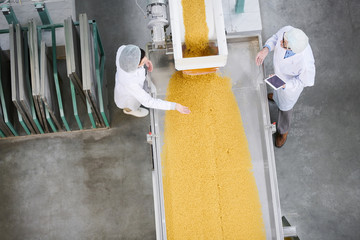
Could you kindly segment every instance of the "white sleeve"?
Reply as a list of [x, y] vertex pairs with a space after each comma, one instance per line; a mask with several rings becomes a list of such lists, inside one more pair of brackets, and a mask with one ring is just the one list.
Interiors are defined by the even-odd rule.
[[314, 84], [316, 71], [315, 70], [315, 63], [313, 55], [310, 46], [308, 46], [304, 53], [304, 66], [299, 75], [287, 82], [286, 87], [293, 88], [306, 87], [315, 85]]
[[306, 79], [304, 79], [304, 82], [305, 86], [313, 86], [315, 81], [316, 70], [315, 69], [315, 62], [310, 44], [305, 51], [305, 57], [306, 75]]
[[281, 40], [284, 33], [284, 32], [288, 31], [292, 28], [294, 28], [290, 26], [286, 26], [282, 28], [278, 31], [278, 32], [271, 37], [265, 42], [264, 46], [266, 45], [270, 47], [270, 51], [273, 51], [278, 41]]
[[136, 84], [132, 84], [127, 87], [127, 90], [144, 106], [149, 108], [153, 108], [163, 110], [175, 110], [176, 105], [177, 104], [172, 102], [166, 101], [159, 99], [155, 99], [142, 88]]
[[315, 73], [315, 68], [314, 64], [307, 64], [303, 70], [301, 71], [299, 75], [293, 78], [289, 81], [287, 81], [286, 86], [286, 88], [294, 89], [299, 88], [303, 88], [308, 86], [312, 86], [314, 85]]
[[285, 88], [288, 89], [295, 89], [304, 88], [305, 86], [304, 81], [302, 80], [306, 79], [306, 71], [302, 71], [299, 75], [287, 81], [286, 84]]

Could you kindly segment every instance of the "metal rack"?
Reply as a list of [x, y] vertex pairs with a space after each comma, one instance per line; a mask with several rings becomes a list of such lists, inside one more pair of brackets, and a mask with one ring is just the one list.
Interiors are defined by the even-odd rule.
[[[106, 104], [107, 91], [104, 76], [105, 56], [96, 22], [92, 20], [87, 20], [86, 14], [80, 14], [80, 22], [73, 22], [71, 18], [66, 19], [63, 24], [51, 24], [37, 26], [32, 19], [25, 28], [17, 24], [10, 24], [8, 29], [0, 30], [0, 34], [9, 34], [10, 48], [9, 52], [1, 50], [0, 93], [0, 137], [6, 137], [64, 131], [82, 130], [88, 128], [110, 127], [109, 122], [109, 116]], [[66, 66], [65, 70], [59, 66], [60, 62], [57, 57], [56, 34], [58, 28], [64, 28], [65, 38]], [[47, 47], [43, 40], [46, 34], [51, 34], [51, 46]], [[81, 62], [87, 62], [86, 67], [81, 68]], [[90, 122], [91, 126], [87, 126], [86, 122]], [[71, 104], [65, 103], [71, 99]], [[87, 30], [80, 33], [81, 29]], [[9, 54], [9, 59], [5, 56]], [[88, 57], [92, 61], [87, 61]], [[67, 93], [70, 97], [65, 97]], [[90, 77], [89, 72], [93, 73]]]

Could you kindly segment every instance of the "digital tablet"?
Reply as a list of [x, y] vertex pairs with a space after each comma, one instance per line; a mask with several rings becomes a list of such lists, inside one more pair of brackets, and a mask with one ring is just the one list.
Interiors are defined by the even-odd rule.
[[277, 90], [282, 87], [282, 86], [286, 84], [283, 80], [282, 80], [276, 75], [273, 76], [265, 79], [264, 81], [268, 84], [273, 88], [276, 90]]

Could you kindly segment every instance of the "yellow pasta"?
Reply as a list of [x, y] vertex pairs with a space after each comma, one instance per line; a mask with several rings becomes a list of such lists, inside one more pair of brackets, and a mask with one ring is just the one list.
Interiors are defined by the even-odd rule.
[[[167, 111], [165, 119], [165, 136], [162, 156], [163, 162], [163, 179], [167, 236], [169, 240], [186, 239], [234, 239], [255, 240], [266, 239], [257, 187], [252, 171], [251, 159], [239, 109], [235, 98], [231, 90], [231, 82], [229, 78], [222, 77], [217, 73], [191, 76], [176, 71], [170, 80], [167, 92], [167, 100], [180, 103], [189, 107], [192, 111], [190, 115], [183, 115], [175, 111]], [[207, 41], [207, 28], [205, 20], [204, 0], [182, 0], [186, 35], [187, 47], [191, 46], [188, 52], [200, 57], [206, 51]], [[197, 19], [194, 25], [192, 19]]]
[[208, 32], [208, 27], [206, 23], [205, 6], [204, 1], [196, 1], [182, 0], [183, 11], [183, 15], [185, 30], [185, 44], [186, 44], [184, 53], [184, 57], [189, 57], [204, 56], [209, 55]]

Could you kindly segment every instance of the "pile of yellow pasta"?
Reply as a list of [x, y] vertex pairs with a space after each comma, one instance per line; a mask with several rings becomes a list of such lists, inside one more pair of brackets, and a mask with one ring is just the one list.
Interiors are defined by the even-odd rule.
[[[239, 109], [235, 98], [231, 90], [231, 83], [229, 78], [225, 78], [216, 73], [201, 75], [187, 75], [180, 72], [175, 72], [170, 81], [167, 94], [167, 100], [183, 104], [191, 109], [191, 114], [183, 115], [175, 111], [167, 111], [165, 121], [165, 136], [162, 156], [163, 162], [163, 179], [167, 236], [168, 240], [187, 239], [238, 239], [251, 240], [266, 239], [257, 187], [252, 171], [251, 159]], [[189, 52], [197, 54], [206, 51], [203, 43], [204, 35], [207, 39], [207, 29], [205, 19], [205, 9], [204, 0], [182, 0], [186, 33], [187, 48], [191, 47]], [[188, 21], [196, 14], [196, 22]], [[198, 36], [200, 44], [195, 45]]]

